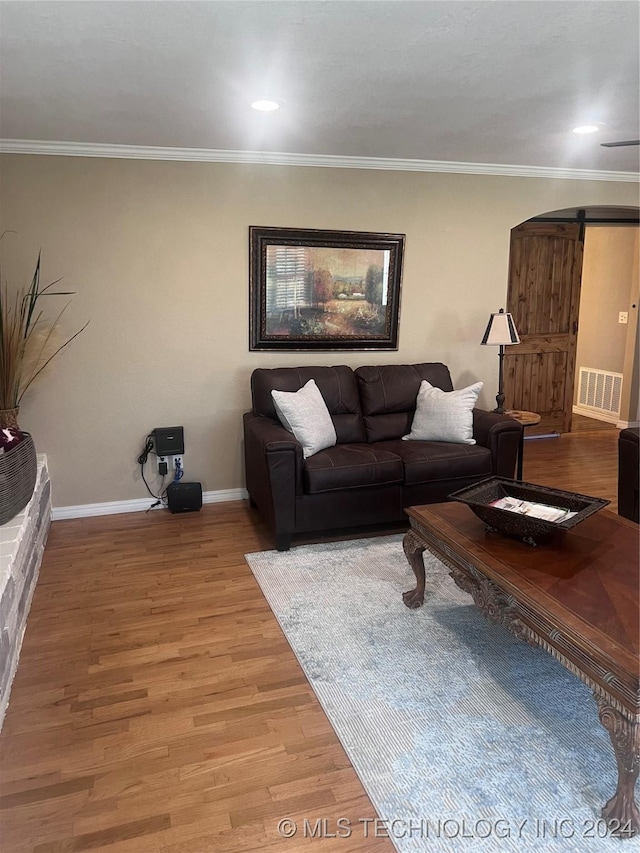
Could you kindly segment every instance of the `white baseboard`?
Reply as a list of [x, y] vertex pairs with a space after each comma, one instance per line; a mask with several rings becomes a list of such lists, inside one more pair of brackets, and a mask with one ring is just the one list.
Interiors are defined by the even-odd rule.
[[619, 429], [636, 428], [640, 427], [640, 421], [617, 421], [615, 426]]
[[618, 424], [618, 414], [610, 414], [597, 410], [593, 410], [587, 407], [582, 406], [578, 404], [572, 407], [572, 411], [573, 413], [601, 421], [614, 424]]
[[[134, 512], [147, 511], [153, 502], [152, 497], [138, 499], [88, 504], [71, 506], [53, 507], [52, 514], [52, 520], [60, 520]], [[248, 492], [241, 488], [203, 492], [203, 504], [244, 500], [248, 499]], [[156, 509], [163, 509], [159, 505]]]

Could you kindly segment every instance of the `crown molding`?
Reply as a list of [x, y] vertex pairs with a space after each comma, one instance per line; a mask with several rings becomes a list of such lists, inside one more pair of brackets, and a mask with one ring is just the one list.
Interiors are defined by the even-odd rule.
[[198, 162], [360, 169], [398, 171], [412, 171], [457, 174], [470, 174], [515, 177], [528, 177], [636, 183], [640, 182], [640, 173], [630, 172], [588, 170], [566, 168], [427, 160], [296, 154], [292, 153], [142, 146], [76, 142], [0, 139], [0, 153], [63, 156]]

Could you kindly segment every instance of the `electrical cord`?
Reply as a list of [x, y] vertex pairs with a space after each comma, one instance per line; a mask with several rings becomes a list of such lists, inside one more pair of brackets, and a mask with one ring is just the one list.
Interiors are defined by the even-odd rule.
[[150, 496], [156, 500], [148, 509], [147, 512], [159, 505], [164, 505], [166, 498], [166, 489], [165, 485], [166, 474], [163, 478], [159, 495], [155, 494], [150, 487], [145, 477], [144, 468], [150, 454], [157, 455], [153, 449], [153, 436], [150, 434], [146, 436], [145, 443], [143, 450], [136, 460], [140, 466], [141, 472], [141, 477]]
[[143, 465], [145, 464], [147, 460], [150, 453], [154, 452], [153, 447], [153, 439], [151, 434], [147, 434], [145, 441], [145, 445], [142, 452], [137, 458], [138, 464]]
[[158, 506], [164, 506], [165, 504], [165, 498], [164, 494], [161, 494], [155, 502], [155, 503], [150, 504], [152, 505], [146, 509], [145, 512], [149, 512], [150, 510], [154, 509]]
[[184, 475], [184, 470], [180, 461], [181, 460], [176, 460], [175, 463], [174, 478], [173, 482], [176, 483], [180, 481]]

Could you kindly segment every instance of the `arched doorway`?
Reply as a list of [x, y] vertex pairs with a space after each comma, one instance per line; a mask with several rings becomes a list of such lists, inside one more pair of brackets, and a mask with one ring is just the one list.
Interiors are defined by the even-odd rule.
[[[520, 224], [511, 231], [507, 309], [512, 314], [521, 339], [521, 344], [507, 347], [505, 353], [505, 394], [507, 407], [537, 412], [542, 418], [536, 432], [546, 433], [570, 432], [574, 397], [574, 384], [585, 234], [587, 228], [604, 225], [638, 226], [639, 208], [592, 207], [549, 212]], [[637, 332], [637, 299], [630, 319], [629, 334]]]

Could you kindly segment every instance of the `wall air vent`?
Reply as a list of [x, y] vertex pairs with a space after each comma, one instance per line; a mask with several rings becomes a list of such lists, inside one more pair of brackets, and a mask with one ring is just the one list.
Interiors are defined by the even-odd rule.
[[581, 409], [588, 409], [596, 413], [600, 413], [611, 416], [611, 420], [616, 420], [620, 414], [620, 410], [623, 375], [616, 373], [585, 367], [579, 367], [579, 381], [578, 404]]

